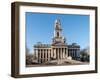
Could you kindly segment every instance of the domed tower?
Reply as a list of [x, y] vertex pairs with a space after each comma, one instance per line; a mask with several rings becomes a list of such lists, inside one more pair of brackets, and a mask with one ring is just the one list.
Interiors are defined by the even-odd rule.
[[54, 33], [54, 37], [59, 38], [61, 37], [61, 33], [62, 29], [61, 28], [61, 24], [59, 19], [57, 19], [56, 21], [55, 19], [54, 30], [55, 28]]
[[62, 31], [60, 19], [56, 19], [54, 25], [54, 31], [53, 44], [61, 43], [65, 44], [63, 43], [66, 43], [66, 41], [65, 37], [62, 36]]
[[[53, 39], [51, 47], [52, 49], [51, 48], [52, 58], [53, 58], [58, 60], [57, 64], [62, 64], [63, 62], [62, 58], [63, 59], [64, 59], [68, 57], [68, 49], [65, 37], [63, 36], [62, 35], [62, 31], [60, 19], [56, 19], [54, 23], [54, 32]], [[62, 61], [59, 61], [60, 60]]]

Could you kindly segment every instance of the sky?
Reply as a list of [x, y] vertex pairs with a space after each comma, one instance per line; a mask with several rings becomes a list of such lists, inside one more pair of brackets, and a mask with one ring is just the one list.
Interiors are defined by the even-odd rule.
[[54, 24], [55, 20], [59, 18], [61, 22], [62, 34], [66, 39], [67, 44], [78, 43], [76, 44], [80, 45], [81, 49], [83, 49], [89, 46], [89, 15], [85, 15], [69, 14], [56, 14], [44, 13], [40, 13], [26, 12], [25, 17], [26, 15], [26, 37], [25, 35], [26, 45], [27, 47], [30, 51], [31, 54], [33, 51], [33, 45], [37, 43], [37, 42], [41, 42], [45, 44], [51, 44], [52, 42], [52, 40], [54, 32]]

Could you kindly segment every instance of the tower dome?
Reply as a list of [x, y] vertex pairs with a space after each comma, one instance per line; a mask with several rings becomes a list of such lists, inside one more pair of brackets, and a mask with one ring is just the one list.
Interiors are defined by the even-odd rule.
[[55, 20], [55, 27], [54, 25], [55, 29], [60, 30], [61, 30], [61, 23], [59, 18]]
[[55, 20], [55, 24], [60, 24], [60, 19], [59, 18]]

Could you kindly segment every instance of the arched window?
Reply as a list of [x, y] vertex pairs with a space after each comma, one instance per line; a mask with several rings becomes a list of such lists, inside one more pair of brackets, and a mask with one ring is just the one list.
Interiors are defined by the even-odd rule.
[[59, 32], [57, 32], [57, 37], [59, 37]]

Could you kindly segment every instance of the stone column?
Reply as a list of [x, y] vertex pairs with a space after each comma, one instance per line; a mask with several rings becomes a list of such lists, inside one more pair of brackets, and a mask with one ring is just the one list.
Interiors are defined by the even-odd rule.
[[36, 49], [36, 55], [35, 55], [38, 60], [38, 49]]
[[68, 48], [66, 48], [67, 58], [68, 56]]
[[80, 51], [81, 50], [77, 49], [77, 56], [80, 57]]
[[37, 51], [37, 59], [39, 63], [39, 48]]
[[76, 49], [76, 57], [78, 57], [78, 49]]
[[64, 48], [62, 48], [62, 60], [63, 58], [64, 52]]
[[60, 56], [59, 52], [60, 54], [60, 49], [58, 47], [58, 55], [59, 55], [58, 57], [60, 60]]
[[49, 50], [50, 56], [51, 59], [51, 49]]
[[63, 57], [66, 58], [65, 55], [66, 57], [65, 53], [66, 55], [65, 49], [64, 47], [64, 53]]
[[55, 48], [56, 58], [57, 59], [58, 59], [57, 48]]
[[36, 60], [38, 60], [38, 49], [36, 49]]
[[56, 47], [56, 51], [57, 59], [58, 61], [58, 51]]
[[64, 48], [65, 50], [65, 59], [66, 57], [66, 48]]
[[44, 60], [47, 61], [47, 50], [46, 48], [44, 55], [45, 55]]
[[40, 53], [40, 49], [38, 49], [38, 62], [39, 64], [39, 59], [40, 55], [39, 57]]
[[55, 53], [54, 51], [55, 56], [56, 60], [57, 58], [56, 47], [55, 49], [54, 47]]
[[60, 59], [62, 59], [62, 48], [60, 48]]
[[44, 62], [44, 58], [45, 50], [44, 48], [44, 52], [42, 54], [42, 62]]
[[62, 52], [60, 51], [62, 51], [60, 47], [59, 49], [59, 57], [61, 60], [61, 56]]
[[41, 63], [41, 50], [40, 48], [40, 52], [39, 59], [40, 61], [39, 62]]
[[59, 48], [59, 59], [61, 59], [61, 48]]
[[53, 59], [55, 56], [55, 49], [53, 49]]
[[59, 48], [57, 48], [58, 52], [57, 50], [58, 54], [58, 61], [59, 59]]
[[62, 50], [62, 58], [63, 60], [64, 49], [63, 47]]
[[53, 57], [53, 52], [54, 52], [52, 47], [52, 52], [51, 57]]

